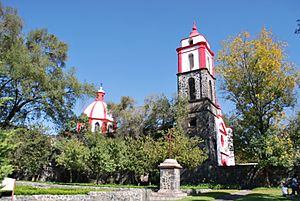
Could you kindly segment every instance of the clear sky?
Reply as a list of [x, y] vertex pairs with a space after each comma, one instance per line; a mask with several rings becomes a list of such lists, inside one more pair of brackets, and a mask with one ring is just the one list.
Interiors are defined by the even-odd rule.
[[[217, 0], [213, 1], [195, 0], [184, 1], [176, 0], [118, 0], [30, 0], [2, 0], [3, 5], [16, 8], [23, 19], [25, 32], [39, 28], [46, 28], [49, 32], [54, 34], [69, 45], [69, 50], [67, 66], [75, 66], [77, 71], [77, 77], [82, 81], [93, 83], [99, 86], [101, 82], [107, 93], [106, 101], [119, 102], [121, 96], [127, 95], [133, 97], [139, 105], [143, 104], [144, 98], [149, 95], [165, 93], [169, 98], [177, 92], [177, 56], [176, 49], [179, 45], [180, 40], [188, 36], [191, 31], [193, 20], [197, 23], [198, 31], [206, 37], [210, 44], [212, 51], [216, 54], [221, 47], [220, 43], [230, 36], [234, 36], [243, 31], [248, 31], [254, 36], [258, 34], [263, 26], [272, 31], [279, 40], [289, 43], [286, 51], [289, 60], [300, 66], [300, 35], [295, 35], [296, 20], [300, 18], [300, 0]], [[219, 90], [217, 90], [219, 101], [225, 112], [231, 111], [230, 104], [225, 103]], [[79, 101], [76, 111], [78, 114], [91, 100]]]

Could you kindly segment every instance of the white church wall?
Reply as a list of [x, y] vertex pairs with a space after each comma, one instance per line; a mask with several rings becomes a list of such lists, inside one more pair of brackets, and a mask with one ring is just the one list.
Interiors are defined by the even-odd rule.
[[[198, 51], [197, 46], [196, 47], [190, 48], [187, 49], [182, 52], [182, 72], [187, 72], [191, 70], [192, 70], [199, 69], [199, 55]], [[194, 60], [194, 67], [191, 69], [190, 70], [190, 66], [189, 55], [192, 54], [193, 54]]]

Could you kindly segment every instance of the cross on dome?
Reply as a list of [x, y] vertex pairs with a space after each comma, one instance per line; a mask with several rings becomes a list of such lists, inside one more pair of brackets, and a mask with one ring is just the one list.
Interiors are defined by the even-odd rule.
[[192, 31], [189, 36], [189, 37], [193, 37], [201, 34], [197, 31], [196, 23], [194, 20], [193, 24]]

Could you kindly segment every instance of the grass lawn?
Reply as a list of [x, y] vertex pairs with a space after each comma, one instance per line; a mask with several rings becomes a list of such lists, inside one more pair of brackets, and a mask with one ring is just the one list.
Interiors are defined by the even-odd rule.
[[237, 201], [280, 201], [291, 200], [295, 200], [295, 201], [299, 199], [299, 197], [291, 198], [286, 198], [282, 196], [280, 188], [254, 188], [251, 193], [236, 200]]
[[212, 201], [212, 200], [220, 198], [235, 192], [238, 192], [238, 190], [213, 190], [211, 191], [206, 193], [202, 193], [201, 196], [193, 196], [185, 199], [179, 200], [182, 201]]
[[[299, 197], [291, 198], [286, 198], [282, 196], [280, 188], [254, 188], [250, 194], [243, 196], [238, 199], [235, 200], [238, 201], [290, 201], [292, 200], [295, 201], [299, 200]], [[201, 196], [199, 195], [180, 200], [181, 201], [213, 201], [214, 199], [218, 199], [230, 194], [239, 191], [237, 190], [213, 190], [209, 192], [201, 194]]]

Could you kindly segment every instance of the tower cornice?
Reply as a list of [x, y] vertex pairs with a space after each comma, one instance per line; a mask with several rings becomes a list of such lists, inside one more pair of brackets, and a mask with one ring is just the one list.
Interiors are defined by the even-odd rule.
[[204, 45], [208, 51], [209, 51], [212, 56], [214, 56], [214, 54], [210, 49], [207, 44], [207, 42], [202, 41], [188, 46], [182, 47], [177, 48], [176, 50], [178, 54], [181, 54], [182, 49], [183, 50], [197, 46], [202, 46]]

